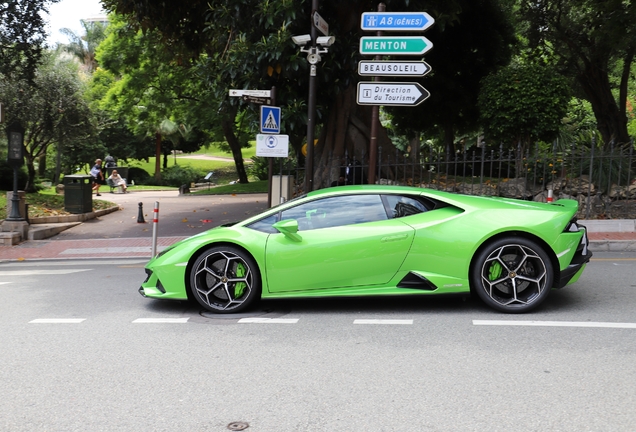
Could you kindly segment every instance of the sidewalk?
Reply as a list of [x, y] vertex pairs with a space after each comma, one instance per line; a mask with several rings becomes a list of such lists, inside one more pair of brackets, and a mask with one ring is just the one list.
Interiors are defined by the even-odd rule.
[[101, 199], [115, 203], [119, 209], [109, 213], [104, 212], [93, 219], [77, 222], [67, 223], [62, 217], [57, 223], [29, 225], [31, 230], [48, 230], [53, 236], [45, 239], [35, 240], [28, 240], [13, 246], [0, 246], [0, 261], [11, 261], [59, 259], [108, 258], [150, 258], [152, 249], [153, 221], [154, 206], [158, 203], [157, 252], [180, 240], [202, 232], [219, 225], [242, 220], [267, 209], [267, 194], [221, 195], [179, 195], [178, 191], [135, 191], [127, 194], [112, 194], [102, 192]]
[[[164, 192], [135, 192], [127, 194], [102, 194], [102, 198], [118, 204], [120, 209], [73, 226], [58, 234], [44, 240], [29, 240], [14, 246], [0, 246], [0, 261], [12, 261], [58, 259], [111, 258], [150, 258], [152, 249], [153, 211], [155, 203], [159, 203], [159, 221], [157, 227], [157, 251], [185, 238], [221, 224], [240, 220], [267, 209], [267, 194], [259, 194], [227, 196], [193, 195], [179, 196], [177, 191]], [[579, 222], [587, 227], [591, 251], [596, 252], [636, 252], [636, 220], [591, 220]], [[140, 208], [144, 222], [139, 223]]]

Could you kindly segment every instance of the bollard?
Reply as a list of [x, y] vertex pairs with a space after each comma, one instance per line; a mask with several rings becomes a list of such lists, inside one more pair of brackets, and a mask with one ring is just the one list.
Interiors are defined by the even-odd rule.
[[152, 245], [152, 249], [151, 253], [153, 258], [156, 256], [157, 248], [157, 230], [158, 226], [159, 208], [159, 202], [157, 201], [156, 200], [153, 212], [153, 224]]
[[548, 203], [552, 203], [553, 201], [553, 190], [551, 189], [548, 190], [547, 201]]
[[138, 209], [138, 214], [137, 223], [146, 223], [143, 214], [143, 204], [144, 203], [140, 202], [138, 204], [139, 211]]

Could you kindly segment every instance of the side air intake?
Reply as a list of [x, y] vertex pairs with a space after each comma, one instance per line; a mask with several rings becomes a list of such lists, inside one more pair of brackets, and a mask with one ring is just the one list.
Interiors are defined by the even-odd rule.
[[420, 290], [433, 291], [438, 288], [434, 284], [424, 277], [414, 273], [410, 272], [400, 281], [397, 287], [401, 288], [416, 289]]

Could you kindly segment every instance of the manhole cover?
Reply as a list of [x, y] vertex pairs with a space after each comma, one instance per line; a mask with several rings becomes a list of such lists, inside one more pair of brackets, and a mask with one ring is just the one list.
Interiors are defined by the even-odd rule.
[[233, 422], [229, 424], [228, 424], [227, 428], [232, 431], [241, 431], [247, 429], [250, 425], [246, 422]]

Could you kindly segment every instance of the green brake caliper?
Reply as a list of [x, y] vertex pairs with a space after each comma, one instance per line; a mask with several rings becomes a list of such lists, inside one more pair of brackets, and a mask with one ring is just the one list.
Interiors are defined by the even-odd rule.
[[[237, 282], [234, 287], [234, 297], [237, 298], [243, 297], [242, 296], [246, 287], [247, 286], [245, 282]], [[235, 274], [237, 278], [241, 278], [245, 276], [247, 272], [245, 266], [241, 263], [239, 263], [236, 268], [236, 270]]]
[[490, 265], [489, 270], [489, 272], [488, 277], [490, 281], [493, 281], [498, 279], [501, 277], [503, 268], [502, 269], [502, 265], [499, 262], [495, 261]]

